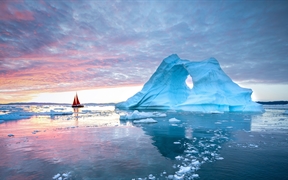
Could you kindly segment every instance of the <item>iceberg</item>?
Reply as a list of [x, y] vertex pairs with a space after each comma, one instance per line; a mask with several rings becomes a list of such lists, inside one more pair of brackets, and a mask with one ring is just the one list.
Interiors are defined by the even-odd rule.
[[[156, 110], [178, 110], [198, 112], [264, 112], [262, 105], [252, 101], [251, 98], [252, 90], [247, 88], [243, 88], [231, 80], [231, 79], [221, 68], [219, 63], [215, 58], [211, 58], [201, 61], [192, 61], [180, 59], [177, 54], [173, 54], [164, 59], [156, 71], [144, 85], [141, 91], [137, 93], [123, 102], [116, 104], [117, 108], [121, 109]], [[189, 75], [192, 77], [193, 85], [192, 90], [188, 87], [185, 81]]]

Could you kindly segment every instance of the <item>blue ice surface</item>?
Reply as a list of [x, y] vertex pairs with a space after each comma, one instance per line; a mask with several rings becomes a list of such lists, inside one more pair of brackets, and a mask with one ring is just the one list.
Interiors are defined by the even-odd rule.
[[[139, 109], [143, 110], [154, 109], [168, 109], [189, 111], [198, 112], [263, 112], [264, 110], [261, 104], [253, 102], [251, 98], [252, 90], [247, 88], [243, 88], [234, 82], [232, 80], [221, 68], [219, 63], [215, 58], [211, 58], [201, 61], [192, 61], [180, 59], [176, 54], [173, 54], [163, 60], [155, 72], [145, 84], [144, 83], [143, 89], [125, 101], [117, 104], [116, 107], [123, 109]], [[186, 84], [186, 80], [188, 76], [192, 77], [193, 87], [191, 90]]]

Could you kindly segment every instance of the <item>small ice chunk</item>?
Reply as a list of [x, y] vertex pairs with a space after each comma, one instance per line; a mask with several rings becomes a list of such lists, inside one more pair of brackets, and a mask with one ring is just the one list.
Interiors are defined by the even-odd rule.
[[137, 124], [138, 123], [157, 123], [157, 121], [151, 118], [146, 118], [148, 119], [135, 120], [132, 122]]
[[203, 158], [204, 161], [208, 161], [209, 159], [206, 157]]
[[194, 160], [191, 164], [194, 164], [192, 165], [196, 166], [200, 165], [200, 162], [198, 160]]
[[50, 110], [50, 115], [71, 115], [74, 113], [71, 111], [58, 111]]
[[180, 170], [177, 172], [180, 174], [184, 174], [190, 171], [191, 171], [191, 167], [189, 166], [180, 166]]
[[173, 179], [175, 177], [172, 175], [168, 175], [168, 179]]
[[14, 137], [14, 134], [8, 134], [8, 137]]
[[55, 175], [54, 174], [53, 179], [56, 179], [60, 177], [61, 175], [59, 173]]
[[199, 153], [195, 150], [185, 150], [185, 153]]
[[282, 114], [287, 115], [288, 115], [288, 110], [287, 110]]
[[71, 172], [67, 172], [69, 173], [63, 173], [62, 176], [66, 178], [67, 177], [69, 176]]
[[151, 173], [148, 177], [149, 180], [155, 180], [155, 175], [154, 177]]
[[175, 174], [173, 178], [173, 180], [183, 180], [184, 176], [184, 174]]
[[60, 177], [56, 180], [62, 180], [62, 177]]
[[249, 147], [254, 148], [258, 148], [258, 145], [254, 144], [249, 144]]
[[179, 142], [174, 142], [174, 144], [182, 144]]
[[175, 159], [177, 160], [181, 160], [183, 158], [180, 156], [176, 156]]
[[198, 174], [194, 174], [193, 173], [192, 178], [199, 178], [199, 175]]
[[223, 160], [225, 158], [221, 157], [218, 157], [215, 159], [219, 160]]
[[173, 118], [169, 119], [169, 122], [172, 123], [177, 123], [181, 122], [181, 121], [175, 118]]

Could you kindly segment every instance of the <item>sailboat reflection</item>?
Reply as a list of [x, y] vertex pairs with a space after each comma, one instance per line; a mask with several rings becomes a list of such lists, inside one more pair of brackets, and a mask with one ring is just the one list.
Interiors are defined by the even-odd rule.
[[79, 115], [79, 113], [82, 111], [78, 108], [73, 108], [73, 115], [76, 120], [77, 121], [78, 121]]

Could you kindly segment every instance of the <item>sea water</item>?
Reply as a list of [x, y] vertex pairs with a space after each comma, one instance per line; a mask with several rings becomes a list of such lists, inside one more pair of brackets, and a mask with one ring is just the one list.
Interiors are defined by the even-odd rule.
[[140, 121], [143, 123], [133, 123], [133, 120], [120, 120], [120, 116], [132, 112], [118, 110], [112, 105], [90, 105], [78, 110], [74, 110], [68, 106], [62, 105], [1, 105], [0, 110], [0, 179], [6, 180], [45, 179], [160, 179], [277, 179], [287, 179], [288, 155], [288, 117], [286, 113], [288, 106], [265, 106], [265, 113], [261, 114], [237, 113], [214, 113], [210, 114], [186, 112], [166, 111], [160, 111], [167, 116], [153, 117], [153, 121]]

